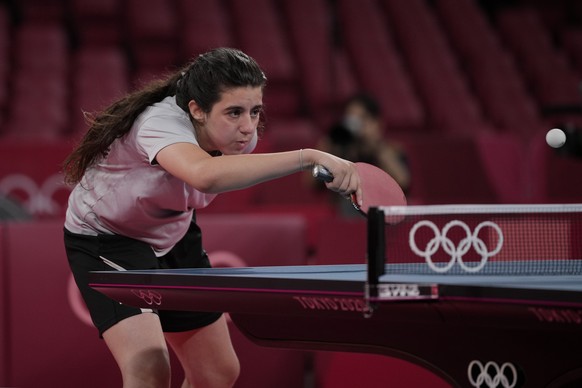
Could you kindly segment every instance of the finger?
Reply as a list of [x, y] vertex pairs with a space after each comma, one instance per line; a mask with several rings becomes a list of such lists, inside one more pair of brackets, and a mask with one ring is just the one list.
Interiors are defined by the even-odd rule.
[[358, 208], [362, 206], [362, 193], [360, 181], [359, 176], [357, 173], [353, 173], [351, 177], [350, 188], [351, 188], [350, 195], [352, 201], [354, 205], [358, 207]]
[[347, 175], [344, 175], [340, 185], [339, 192], [344, 196], [350, 196], [354, 191], [354, 189], [352, 183], [352, 179], [350, 174], [345, 174]]
[[357, 204], [358, 207], [362, 207], [363, 203], [363, 192], [360, 184], [354, 193], [352, 195], [352, 199], [353, 203]]

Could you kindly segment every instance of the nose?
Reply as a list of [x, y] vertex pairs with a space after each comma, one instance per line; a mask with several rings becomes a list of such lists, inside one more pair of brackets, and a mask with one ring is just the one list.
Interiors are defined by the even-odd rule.
[[244, 115], [244, 116], [240, 124], [239, 129], [241, 133], [248, 134], [253, 133], [256, 128], [256, 124], [254, 119], [250, 114], [248, 115]]

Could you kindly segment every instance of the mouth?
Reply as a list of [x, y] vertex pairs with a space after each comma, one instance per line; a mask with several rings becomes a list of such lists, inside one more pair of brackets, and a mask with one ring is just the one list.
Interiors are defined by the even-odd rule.
[[240, 152], [240, 150], [244, 150], [248, 145], [251, 142], [247, 140], [242, 140], [240, 141], [236, 141], [236, 147]]

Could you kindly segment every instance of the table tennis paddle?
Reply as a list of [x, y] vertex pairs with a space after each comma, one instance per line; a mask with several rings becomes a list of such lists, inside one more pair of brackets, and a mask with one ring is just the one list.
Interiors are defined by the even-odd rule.
[[[353, 205], [361, 214], [366, 215], [371, 207], [384, 206], [406, 206], [407, 202], [406, 198], [401, 188], [395, 180], [387, 173], [383, 170], [371, 164], [361, 162], [357, 162], [355, 165], [359, 175], [362, 189], [362, 205], [358, 206], [356, 199], [353, 193], [351, 199]], [[314, 178], [326, 182], [331, 182], [334, 178], [330, 171], [321, 165], [314, 165], [312, 172]], [[386, 217], [386, 222], [393, 223], [400, 221]]]

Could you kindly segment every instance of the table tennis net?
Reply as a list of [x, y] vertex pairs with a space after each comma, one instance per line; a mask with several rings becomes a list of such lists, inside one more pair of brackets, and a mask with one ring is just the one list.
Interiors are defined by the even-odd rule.
[[[386, 263], [395, 264], [394, 269], [399, 271], [432, 272], [455, 275], [463, 274], [522, 275], [575, 275], [582, 274], [582, 205], [431, 205], [429, 206], [379, 207], [386, 217], [385, 236]], [[416, 265], [397, 265], [403, 263], [416, 263]]]

